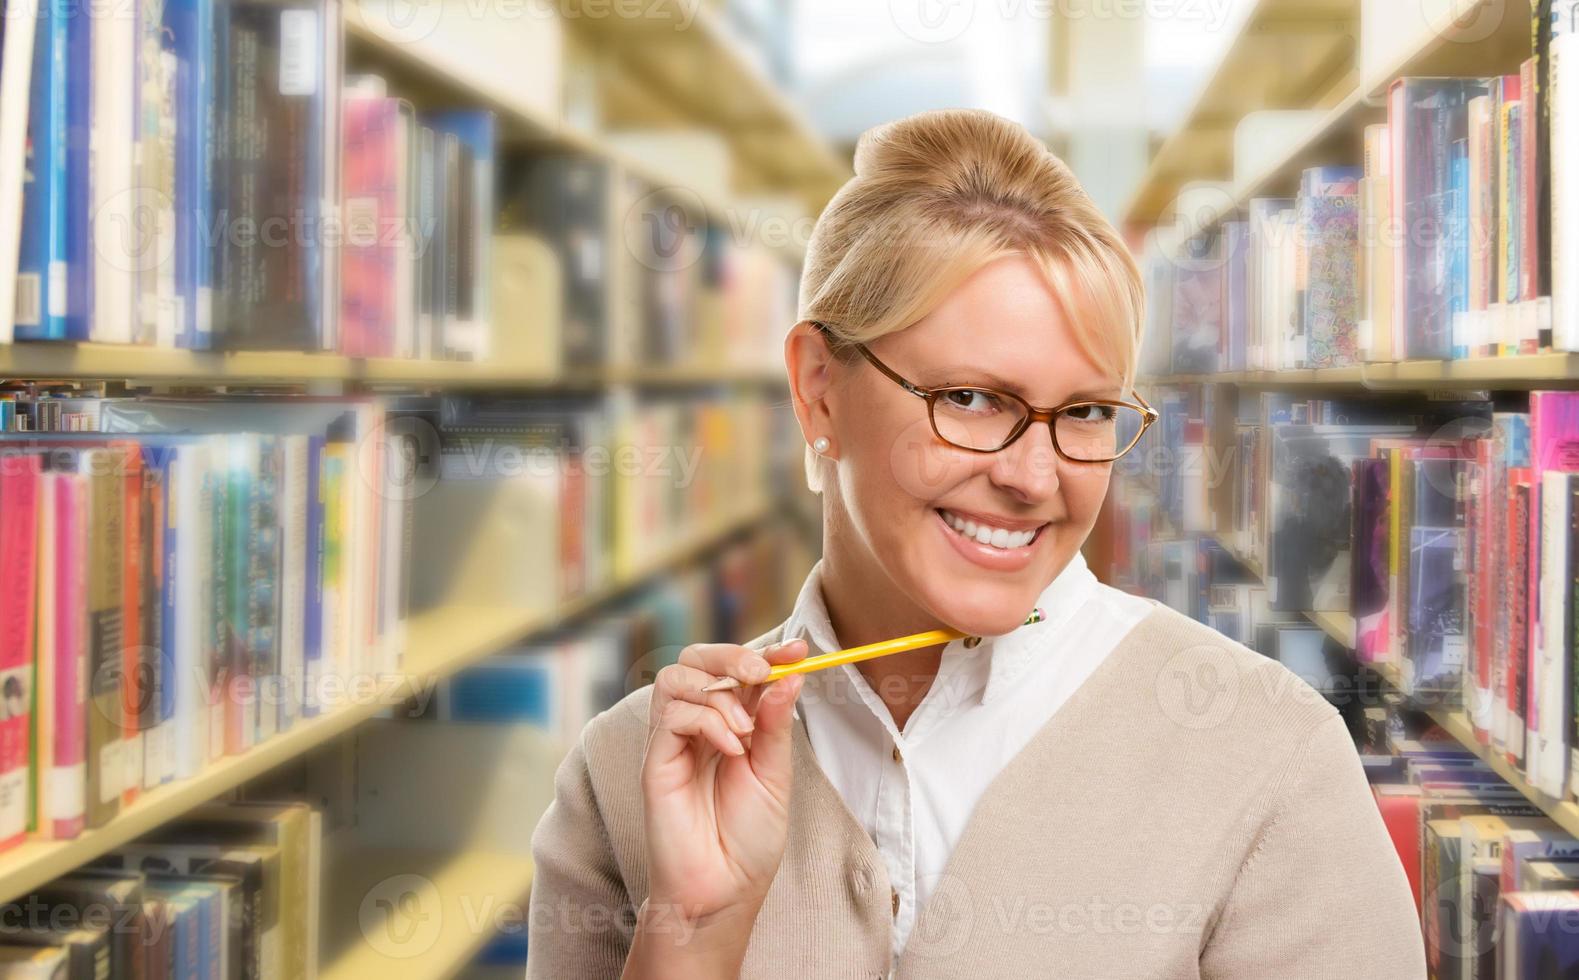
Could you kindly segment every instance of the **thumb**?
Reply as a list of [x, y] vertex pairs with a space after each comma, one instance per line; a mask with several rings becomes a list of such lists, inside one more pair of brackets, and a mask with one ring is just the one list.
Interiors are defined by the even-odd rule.
[[792, 674], [767, 686], [758, 703], [749, 751], [751, 765], [758, 778], [781, 786], [787, 790], [792, 763], [792, 742], [793, 708], [804, 681], [804, 674]]

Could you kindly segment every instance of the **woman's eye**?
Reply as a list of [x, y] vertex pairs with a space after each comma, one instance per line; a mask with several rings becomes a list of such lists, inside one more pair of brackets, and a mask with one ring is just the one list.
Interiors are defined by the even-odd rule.
[[999, 401], [995, 396], [988, 392], [970, 389], [950, 391], [945, 395], [951, 406], [971, 413], [980, 413], [996, 411], [999, 407]]
[[1082, 405], [1070, 407], [1062, 412], [1063, 417], [1075, 422], [1104, 422], [1112, 420], [1116, 414], [1116, 410], [1109, 406], [1099, 405]]

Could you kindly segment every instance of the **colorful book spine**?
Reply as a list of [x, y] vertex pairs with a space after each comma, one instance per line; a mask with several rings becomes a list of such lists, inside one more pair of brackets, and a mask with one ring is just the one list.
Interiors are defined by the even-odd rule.
[[87, 600], [88, 484], [76, 472], [60, 472], [55, 479], [56, 500], [53, 508], [55, 580], [51, 602], [54, 621], [52, 651], [51, 770], [43, 797], [49, 807], [40, 820], [54, 839], [76, 838], [85, 827], [86, 812], [88, 732], [86, 620], [83, 613]]
[[67, 288], [66, 228], [69, 220], [66, 169], [67, 132], [66, 119], [68, 56], [67, 33], [75, 6], [68, 0], [44, 0], [39, 5], [28, 115], [27, 161], [24, 171], [21, 237], [15, 301], [15, 338], [20, 339], [61, 339], [66, 336]]
[[342, 353], [356, 357], [393, 356], [395, 352], [396, 263], [403, 257], [396, 243], [405, 219], [399, 196], [400, 103], [398, 99], [352, 95], [344, 103], [343, 193], [346, 235], [341, 247], [341, 300], [340, 323]]
[[40, 480], [40, 461], [36, 455], [0, 455], [0, 560], [0, 850], [20, 842], [29, 824], [30, 709], [33, 665], [38, 539], [38, 496]]
[[80, 7], [68, 4], [67, 50], [65, 182], [66, 196], [65, 255], [65, 340], [91, 340], [93, 316], [95, 259], [92, 216], [93, 160], [93, 34], [96, 19]]
[[1330, 167], [1306, 170], [1300, 201], [1301, 237], [1305, 262], [1303, 314], [1307, 366], [1320, 369], [1358, 364], [1357, 323], [1359, 312], [1359, 182], [1364, 175], [1360, 168]]

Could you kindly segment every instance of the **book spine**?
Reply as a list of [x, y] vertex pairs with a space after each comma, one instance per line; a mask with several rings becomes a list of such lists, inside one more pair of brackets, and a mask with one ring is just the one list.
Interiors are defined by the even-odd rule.
[[[1508, 633], [1509, 651], [1507, 761], [1510, 765], [1523, 768], [1527, 736], [1526, 709], [1529, 641], [1528, 606], [1520, 591], [1507, 606], [1512, 617]], [[1528, 531], [1532, 506], [1531, 470], [1522, 467], [1509, 472], [1509, 480], [1513, 490], [1510, 500], [1510, 530], [1507, 549], [1510, 579], [1526, 589], [1531, 561]]]
[[282, 436], [260, 436], [258, 462], [249, 518], [252, 540], [249, 550], [249, 571], [246, 598], [248, 664], [252, 678], [251, 689], [255, 706], [253, 744], [261, 742], [278, 732], [282, 684], [280, 627], [282, 530]]
[[325, 635], [325, 537], [328, 506], [323, 470], [325, 458], [325, 438], [316, 434], [309, 437], [306, 460], [307, 466], [306, 485], [308, 500], [306, 515], [304, 556], [306, 576], [303, 651], [303, 687], [302, 714], [307, 717], [317, 716], [322, 710], [321, 694], [326, 650]]
[[30, 693], [35, 622], [39, 470], [37, 457], [29, 455], [0, 455], [0, 566], [0, 700], [5, 708], [0, 725], [0, 851], [20, 843], [29, 823]]
[[1561, 472], [1547, 471], [1541, 484], [1540, 555], [1539, 561], [1541, 597], [1538, 631], [1531, 663], [1526, 767], [1531, 783], [1544, 792], [1561, 798], [1567, 783], [1568, 747], [1565, 742], [1568, 721], [1562, 710], [1568, 685], [1567, 669], [1568, 661], [1567, 584], [1569, 576], [1569, 557], [1567, 549], [1571, 519], [1569, 478]]
[[[1521, 257], [1518, 295], [1521, 302], [1532, 301], [1541, 295], [1541, 227], [1546, 221], [1537, 208], [1540, 190], [1536, 164], [1541, 155], [1541, 142], [1546, 126], [1546, 99], [1541, 90], [1536, 59], [1526, 59], [1521, 68], [1521, 91], [1525, 93], [1524, 103], [1528, 110], [1524, 114], [1518, 165], [1520, 228], [1521, 239], [1519, 250]], [[1550, 338], [1546, 338], [1544, 346], [1549, 346]]]
[[91, 340], [95, 276], [92, 213], [93, 169], [92, 63], [94, 18], [79, 6], [67, 20], [67, 44], [65, 186], [66, 190], [65, 265], [65, 339]]
[[70, 0], [43, 0], [39, 5], [28, 113], [27, 160], [24, 171], [21, 234], [15, 292], [15, 339], [39, 340], [65, 338], [67, 201], [66, 160], [67, 36], [72, 7]]
[[277, 729], [288, 730], [302, 711], [306, 648], [308, 516], [310, 491], [307, 435], [292, 435], [283, 438], [283, 465], [280, 493], [282, 516], [280, 527], [279, 671], [281, 678]]
[[121, 609], [120, 663], [121, 725], [121, 757], [123, 764], [121, 802], [129, 806], [141, 794], [145, 743], [141, 726], [146, 679], [142, 671], [142, 571], [144, 567], [143, 540], [143, 476], [140, 451], [134, 450], [124, 456], [124, 470], [117, 474], [122, 489], [120, 594], [117, 599]]
[[85, 634], [88, 499], [86, 479], [74, 473], [62, 473], [56, 483], [55, 526], [56, 582], [54, 590], [54, 661], [51, 741], [53, 765], [45, 795], [52, 838], [58, 839], [75, 838], [85, 826], [87, 782], [87, 692]]
[[1551, 117], [1550, 225], [1551, 247], [1550, 277], [1553, 300], [1553, 346], [1559, 350], [1579, 351], [1579, 34], [1567, 33], [1553, 38], [1550, 43]]
[[88, 536], [89, 547], [86, 580], [88, 693], [90, 704], [87, 723], [87, 826], [92, 829], [106, 824], [118, 814], [125, 773], [123, 745], [124, 705], [121, 698], [123, 641], [121, 597], [123, 565], [124, 480], [121, 474], [123, 449], [103, 449], [86, 451], [82, 457], [89, 495]]
[[144, 521], [145, 541], [143, 572], [144, 609], [141, 668], [149, 686], [143, 698], [140, 725], [144, 730], [146, 743], [145, 788], [151, 789], [174, 779], [170, 740], [173, 699], [170, 693], [173, 675], [165, 656], [174, 619], [169, 590], [164, 587], [172, 567], [173, 542], [166, 540], [167, 519], [169, 466], [174, 453], [167, 450], [159, 453], [156, 459], [145, 461]]

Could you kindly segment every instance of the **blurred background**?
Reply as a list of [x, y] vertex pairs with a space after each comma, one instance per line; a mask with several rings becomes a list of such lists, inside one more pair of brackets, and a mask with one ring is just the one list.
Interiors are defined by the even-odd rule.
[[[1290, 667], [1345, 713], [1418, 898], [1434, 977], [1579, 977], [1579, 934], [1550, 918], [1579, 904], [1573, 662], [1579, 358], [1579, 205], [1573, 0], [147, 0], [102, 11], [62, 0], [5, 0], [0, 45], [0, 612], [0, 900], [49, 910], [112, 903], [181, 939], [122, 948], [115, 935], [24, 920], [0, 922], [0, 961], [79, 976], [81, 956], [144, 961], [149, 976], [519, 977], [525, 974], [531, 831], [552, 797], [554, 770], [589, 718], [646, 682], [692, 641], [748, 641], [783, 620], [820, 550], [820, 501], [807, 492], [781, 357], [808, 237], [868, 127], [929, 108], [979, 106], [1021, 123], [1067, 162], [1143, 263], [1149, 294], [1141, 388], [1163, 419], [1121, 463], [1086, 558], [1105, 582], [1162, 600]], [[225, 908], [249, 923], [219, 942]]]

